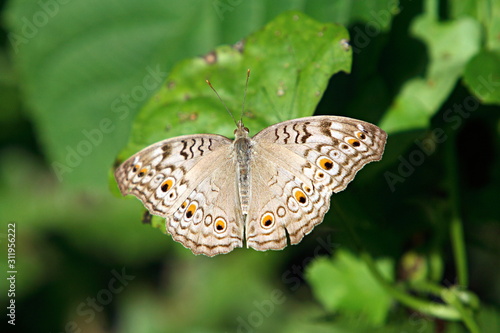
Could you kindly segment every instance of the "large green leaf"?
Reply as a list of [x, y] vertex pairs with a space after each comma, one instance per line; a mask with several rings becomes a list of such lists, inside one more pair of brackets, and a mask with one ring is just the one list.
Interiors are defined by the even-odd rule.
[[[132, 95], [133, 99], [127, 110], [130, 116], [157, 89], [165, 77], [162, 73], [174, 62], [189, 54], [193, 55], [208, 49], [217, 42], [216, 33], [219, 20], [212, 15], [206, 16], [199, 14], [210, 9], [212, 4], [198, 0], [194, 6], [184, 2], [171, 6], [170, 2], [158, 1], [145, 3], [137, 1], [104, 1], [91, 0], [70, 2], [46, 1], [12, 1], [4, 16], [11, 30], [8, 36], [21, 75], [27, 103], [31, 109], [40, 141], [60, 181], [66, 181], [93, 186], [104, 183], [107, 168], [122, 143], [119, 139], [126, 135], [128, 121], [113, 111], [113, 107], [125, 95]], [[142, 86], [151, 71], [160, 77], [160, 81], [151, 81], [147, 87]], [[195, 25], [201, 16], [203, 24]], [[182, 28], [191, 25], [192, 29]]]
[[[214, 1], [192, 0], [180, 2], [172, 0], [152, 1], [125, 0], [119, 1], [34, 1], [10, 0], [4, 14], [4, 20], [10, 32], [7, 37], [12, 47], [13, 58], [17, 66], [26, 104], [31, 110], [40, 144], [60, 181], [64, 183], [90, 187], [105, 186], [106, 172], [114, 157], [126, 141], [134, 115], [159, 87], [161, 82], [148, 80], [151, 71], [162, 79], [172, 66], [180, 60], [208, 52], [217, 45], [234, 43], [250, 33], [260, 28], [281, 12], [291, 9], [303, 10], [317, 19], [336, 22], [373, 21], [377, 29], [387, 29], [397, 7], [389, 0], [374, 1], [369, 3], [344, 1], [333, 6], [329, 0], [306, 1], [266, 0], [244, 1]], [[230, 80], [239, 84], [244, 81], [244, 72]], [[258, 73], [255, 69], [252, 76], [257, 77]], [[220, 88], [221, 82], [213, 82]], [[241, 97], [239, 85], [236, 90]]]
[[261, 30], [248, 37], [242, 42], [234, 46], [222, 46], [203, 57], [188, 59], [175, 66], [162, 87], [140, 112], [134, 125], [130, 144], [121, 155], [121, 159], [129, 156], [140, 148], [160, 140], [178, 135], [205, 132], [221, 134], [231, 136], [235, 126], [222, 104], [206, 83], [206, 79], [210, 80], [236, 118], [240, 117], [245, 87], [245, 78], [247, 69], [252, 69], [243, 119], [252, 134], [276, 122], [311, 115], [322, 96], [330, 78], [336, 72], [350, 70], [351, 58], [351, 50], [346, 43], [348, 38], [347, 31], [342, 26], [319, 23], [298, 12], [288, 12], [278, 17]]

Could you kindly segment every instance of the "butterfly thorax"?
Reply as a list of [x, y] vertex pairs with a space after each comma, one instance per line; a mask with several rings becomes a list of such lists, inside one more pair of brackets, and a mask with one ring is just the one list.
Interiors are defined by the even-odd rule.
[[249, 130], [245, 127], [241, 121], [239, 121], [237, 129], [235, 131], [234, 149], [236, 154], [237, 174], [238, 182], [237, 180], [238, 191], [242, 213], [246, 216], [248, 213], [249, 200], [250, 192], [250, 161], [252, 153], [252, 145], [251, 140], [248, 135]]

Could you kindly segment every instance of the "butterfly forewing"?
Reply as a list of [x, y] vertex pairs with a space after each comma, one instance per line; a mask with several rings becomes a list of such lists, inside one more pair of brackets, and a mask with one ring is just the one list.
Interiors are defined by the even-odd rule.
[[[331, 190], [335, 192], [342, 191], [364, 165], [370, 162], [380, 160], [383, 154], [387, 136], [383, 130], [372, 124], [347, 117], [329, 116], [319, 116], [295, 119], [276, 124], [264, 129], [253, 137], [256, 142], [271, 145], [276, 144], [285, 148], [292, 154], [300, 157], [303, 162], [307, 162], [318, 168], [319, 176], [323, 170], [332, 177]], [[298, 168], [295, 164], [291, 168]], [[276, 149], [274, 145], [272, 149]]]

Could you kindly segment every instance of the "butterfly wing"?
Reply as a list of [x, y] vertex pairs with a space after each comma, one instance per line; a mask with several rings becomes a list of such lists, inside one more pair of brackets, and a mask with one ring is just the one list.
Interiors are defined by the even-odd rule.
[[173, 238], [197, 254], [213, 255], [228, 252], [235, 248], [242, 246], [243, 232], [242, 216], [237, 200], [235, 178], [235, 166], [231, 156], [232, 141], [224, 136], [206, 134], [204, 135], [188, 135], [161, 141], [142, 150], [128, 159], [115, 170], [115, 177], [122, 195], [132, 194], [141, 200], [150, 213], [166, 218], [166, 228]]
[[318, 224], [322, 221], [329, 208], [331, 194], [343, 190], [363, 166], [370, 162], [380, 160], [384, 150], [387, 134], [375, 125], [351, 118], [330, 116], [320, 116], [296, 119], [276, 124], [261, 131], [252, 138], [255, 155], [252, 161], [251, 199], [249, 212], [246, 224], [246, 245], [257, 250], [281, 249], [287, 245], [287, 233], [291, 244], [296, 244]]

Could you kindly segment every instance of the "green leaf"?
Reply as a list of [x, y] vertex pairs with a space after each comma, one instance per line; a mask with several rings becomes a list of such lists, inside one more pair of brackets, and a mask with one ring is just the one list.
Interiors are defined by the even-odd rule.
[[485, 1], [481, 0], [449, 0], [450, 16], [456, 18], [467, 16], [474, 18], [481, 23], [485, 36], [484, 40], [486, 48], [490, 50], [500, 50], [500, 40], [498, 37], [500, 34], [500, 2], [492, 0]]
[[[240, 2], [190, 0], [181, 3], [171, 0], [142, 3], [135, 0], [67, 2], [11, 0], [4, 13], [4, 19], [10, 31], [7, 35], [19, 73], [26, 105], [30, 108], [40, 144], [60, 181], [69, 184], [93, 188], [106, 184], [106, 171], [128, 136], [131, 122], [137, 111], [159, 87], [160, 83], [149, 80], [150, 72], [165, 73], [179, 60], [205, 53], [222, 43], [233, 43], [260, 27], [285, 9], [303, 8], [329, 18], [328, 13], [315, 8], [324, 8], [325, 0], [306, 6], [304, 2], [291, 3], [286, 1], [268, 2], [264, 1]], [[222, 2], [226, 4], [224, 11], [217, 5]], [[239, 80], [243, 74], [239, 73], [233, 80]]]
[[[5, 19], [11, 31], [8, 36], [20, 74], [27, 103], [31, 109], [41, 145], [48, 155], [48, 160], [60, 180], [76, 184], [84, 184], [90, 187], [105, 184], [107, 167], [112, 164], [114, 152], [118, 151], [122, 143], [118, 138], [125, 137], [127, 129], [124, 113], [114, 107], [122, 95], [132, 95], [132, 102], [127, 105], [126, 116], [131, 115], [158, 87], [161, 82], [150, 82], [148, 86], [142, 85], [151, 71], [162, 72], [174, 62], [189, 54], [196, 54], [208, 49], [214, 44], [215, 26], [204, 20], [203, 25], [193, 25], [194, 29], [181, 29], [186, 25], [197, 20], [197, 12], [212, 8], [210, 3], [198, 1], [196, 6], [182, 2], [170, 7], [167, 2], [149, 2], [147, 6], [138, 1], [104, 1], [90, 0], [85, 2], [77, 1], [11, 1], [5, 13]], [[166, 54], [160, 63], [156, 56]], [[217, 20], [214, 16], [203, 17], [207, 20]]]
[[[484, 19], [484, 25], [486, 29], [487, 47], [493, 50], [500, 51], [500, 1], [488, 1], [488, 6], [482, 6], [483, 11], [482, 11]], [[478, 4], [482, 4], [482, 2], [478, 0]]]
[[474, 57], [467, 65], [464, 76], [464, 81], [468, 88], [472, 92], [485, 104], [500, 104], [500, 51], [495, 52], [491, 51], [482, 51]]
[[402, 87], [401, 91], [385, 115], [380, 125], [385, 131], [392, 132], [427, 127], [430, 119], [439, 109], [454, 87], [458, 79], [463, 73], [467, 62], [478, 52], [481, 38], [479, 23], [471, 18], [463, 18], [447, 22], [441, 22], [428, 12], [427, 14], [419, 17], [413, 22], [412, 27], [413, 34], [420, 38], [428, 46], [429, 62], [426, 73], [424, 78], [416, 78], [409, 81]]
[[[313, 262], [308, 268], [306, 272], [306, 278], [311, 285], [315, 296], [329, 312], [338, 312], [355, 316], [362, 316], [370, 323], [374, 325], [379, 325], [384, 322], [390, 307], [391, 299], [370, 273], [364, 262], [363, 262], [346, 251], [341, 250], [337, 252], [333, 259], [321, 258]], [[377, 263], [378, 268], [387, 279], [392, 281], [392, 269], [393, 265], [390, 260], [379, 260]]]
[[500, 332], [500, 312], [498, 307], [494, 308], [489, 306], [485, 306], [479, 310], [477, 317], [478, 323], [483, 330], [483, 332]]
[[231, 136], [235, 126], [221, 103], [204, 81], [210, 80], [227, 106], [233, 113], [235, 118], [239, 118], [245, 87], [245, 78], [247, 69], [251, 69], [251, 73], [243, 119], [252, 134], [276, 122], [294, 118], [312, 115], [317, 104], [320, 100], [331, 76], [338, 71], [350, 71], [351, 59], [351, 52], [346, 43], [348, 39], [347, 31], [339, 25], [318, 23], [300, 12], [288, 12], [279, 16], [261, 30], [247, 37], [244, 41], [233, 46], [222, 46], [202, 57], [184, 60], [173, 68], [162, 88], [155, 94], [139, 114], [134, 125], [130, 143], [120, 155], [122, 160], [141, 148], [157, 141], [183, 134], [187, 134], [208, 132]]
[[454, 0], [450, 4], [453, 17], [469, 16], [474, 18], [481, 23], [483, 34], [484, 44], [483, 49], [470, 60], [466, 67], [464, 75], [464, 82], [471, 92], [480, 99], [482, 103], [489, 104], [500, 104], [500, 7], [500, 1]]
[[310, 10], [314, 17], [318, 17], [345, 25], [361, 22], [368, 22], [365, 28], [371, 32], [375, 30], [386, 31], [390, 28], [393, 16], [399, 14], [399, 5], [398, 1], [390, 0], [353, 1], [351, 0], [338, 0], [325, 2], [320, 6], [311, 6]]

